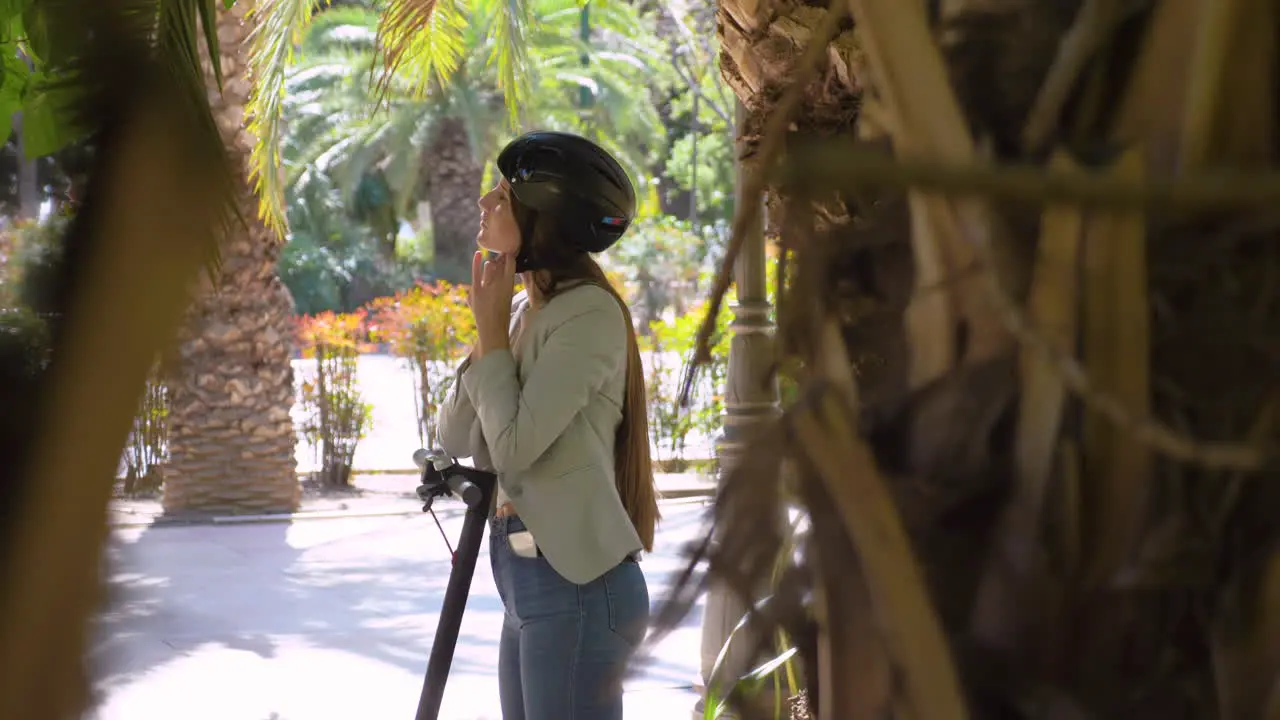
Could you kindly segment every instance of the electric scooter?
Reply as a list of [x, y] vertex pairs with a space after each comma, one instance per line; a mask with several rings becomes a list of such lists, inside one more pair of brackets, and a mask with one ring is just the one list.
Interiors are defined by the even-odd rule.
[[486, 523], [492, 508], [497, 479], [494, 473], [463, 466], [441, 449], [419, 449], [412, 457], [422, 473], [420, 484], [416, 492], [424, 503], [423, 512], [431, 512], [434, 499], [448, 494], [460, 499], [467, 507], [457, 549], [452, 550], [452, 567], [425, 675], [415, 720], [437, 720], [444, 690], [449, 673]]

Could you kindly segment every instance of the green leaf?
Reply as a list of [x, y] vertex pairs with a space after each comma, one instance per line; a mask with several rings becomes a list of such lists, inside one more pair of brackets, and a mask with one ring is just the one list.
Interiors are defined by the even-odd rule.
[[0, 22], [20, 18], [29, 3], [25, 0], [0, 0]]
[[74, 123], [68, 112], [75, 98], [70, 89], [33, 81], [22, 103], [23, 123], [23, 140], [27, 159], [34, 159], [52, 154], [85, 135], [88, 129]]
[[719, 720], [723, 715], [726, 709], [726, 704], [724, 698], [720, 697], [714, 690], [709, 690], [704, 700], [703, 720]]
[[16, 42], [2, 42], [0, 46], [0, 93], [11, 94], [20, 101], [26, 92], [31, 80], [32, 72], [29, 65], [19, 56], [18, 48]]
[[489, 11], [486, 20], [491, 21], [493, 43], [488, 62], [497, 69], [498, 77], [498, 86], [503, 92], [510, 125], [514, 129], [521, 126], [521, 109], [527, 106], [531, 93], [529, 79], [531, 75], [528, 55], [529, 45], [527, 39], [532, 21], [525, 0], [492, 0], [487, 7]]
[[0, 49], [3, 59], [0, 65], [0, 130], [5, 138], [10, 134], [13, 114], [21, 109], [24, 96], [30, 81], [30, 71], [26, 63], [17, 57], [16, 46], [12, 43], [2, 43]]
[[704, 707], [704, 718], [718, 718], [723, 711], [728, 699], [759, 692], [765, 681], [790, 662], [799, 650], [794, 647], [788, 648], [775, 657], [763, 663], [741, 677], [735, 678], [726, 683], [720, 676], [730, 648], [740, 632], [744, 630], [753, 616], [767, 608], [772, 601], [772, 594], [761, 599], [744, 615], [730, 632], [715, 661], [710, 675], [711, 685], [708, 689], [707, 700]]
[[751, 681], [760, 681], [770, 676], [789, 661], [798, 651], [798, 648], [793, 647], [786, 650], [778, 656], [763, 663], [746, 675], [743, 679]]
[[27, 49], [33, 60], [38, 62], [50, 59], [50, 41], [47, 21], [40, 5], [33, 3], [23, 8], [21, 14]]
[[[223, 75], [221, 64], [220, 44], [217, 32], [217, 12], [215, 3], [211, 0], [200, 0], [197, 10], [204, 32], [205, 40], [217, 88], [221, 91], [223, 87]], [[223, 0], [224, 9], [228, 9], [234, 4], [234, 0]]]

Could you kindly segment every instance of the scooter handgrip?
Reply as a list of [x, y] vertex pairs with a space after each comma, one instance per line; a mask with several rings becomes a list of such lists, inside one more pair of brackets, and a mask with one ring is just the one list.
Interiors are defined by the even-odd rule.
[[474, 508], [483, 500], [483, 494], [480, 488], [460, 474], [448, 475], [446, 481], [453, 494], [461, 500], [469, 507]]

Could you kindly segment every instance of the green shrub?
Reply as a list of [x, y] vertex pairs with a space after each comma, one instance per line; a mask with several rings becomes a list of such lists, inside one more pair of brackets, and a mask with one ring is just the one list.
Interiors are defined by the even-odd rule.
[[315, 449], [319, 466], [314, 478], [325, 488], [349, 487], [354, 454], [359, 441], [365, 437], [372, 424], [372, 407], [364, 402], [358, 388], [357, 364], [360, 354], [369, 348], [363, 343], [365, 332], [365, 312], [342, 314], [325, 312], [312, 316], [302, 316], [297, 320], [300, 349], [304, 358], [315, 358], [316, 373], [302, 383], [301, 403], [307, 416], [302, 428], [304, 435]]
[[55, 216], [46, 222], [21, 221], [0, 232], [0, 348], [15, 361], [14, 370], [32, 378], [47, 365], [50, 353], [50, 322], [53, 318], [41, 294], [46, 288], [45, 278], [58, 258], [61, 247], [61, 232], [67, 220], [59, 216]]
[[168, 413], [167, 388], [158, 378], [158, 373], [153, 369], [147, 380], [138, 413], [135, 417], [123, 456], [125, 473], [122, 491], [128, 496], [151, 494], [159, 490], [163, 482], [163, 469], [168, 457]]
[[694, 430], [714, 440], [722, 424], [730, 337], [728, 326], [731, 315], [726, 302], [718, 315], [711, 360], [693, 376], [687, 406], [681, 406], [680, 399], [694, 351], [696, 339], [706, 308], [701, 304], [670, 320], [660, 320], [650, 323], [648, 336], [641, 338], [641, 346], [648, 354], [646, 382], [649, 398], [649, 418], [651, 438], [658, 451], [657, 461], [669, 470], [679, 472], [688, 468], [689, 460], [685, 455], [687, 438]]
[[600, 258], [603, 267], [628, 302], [640, 333], [645, 334], [652, 323], [664, 318], [669, 310], [680, 316], [691, 311], [687, 303], [704, 295], [705, 281], [715, 243], [698, 236], [687, 222], [666, 216], [642, 219], [633, 224], [625, 240]]
[[434, 437], [434, 424], [437, 411], [448, 395], [453, 381], [453, 364], [475, 340], [474, 318], [467, 302], [465, 286], [456, 286], [440, 281], [432, 285], [423, 284], [392, 297], [380, 298], [370, 304], [370, 337], [374, 342], [387, 343], [392, 353], [406, 360], [413, 372], [415, 387], [415, 405], [420, 443], [425, 448]]

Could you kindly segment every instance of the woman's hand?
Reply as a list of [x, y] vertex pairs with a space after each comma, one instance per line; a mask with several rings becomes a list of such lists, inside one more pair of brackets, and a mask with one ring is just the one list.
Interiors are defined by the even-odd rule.
[[473, 255], [472, 272], [472, 282], [469, 298], [469, 303], [475, 319], [478, 337], [477, 345], [473, 352], [473, 359], [477, 360], [486, 353], [509, 346], [509, 329], [514, 282], [515, 259], [503, 254], [491, 260], [484, 260], [482, 252], [478, 251]]

